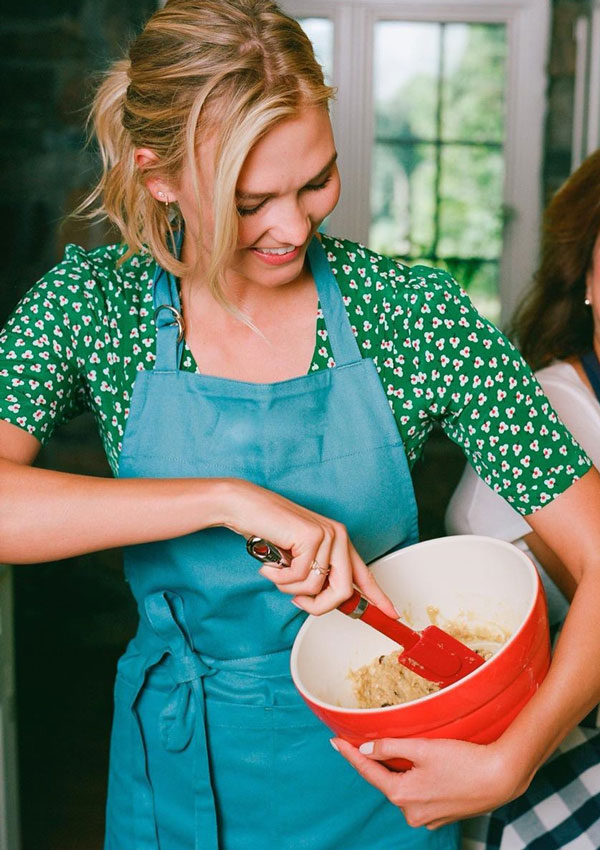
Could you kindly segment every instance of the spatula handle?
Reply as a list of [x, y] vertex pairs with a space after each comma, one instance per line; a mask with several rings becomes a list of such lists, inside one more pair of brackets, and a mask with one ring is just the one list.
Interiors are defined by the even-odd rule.
[[349, 599], [338, 606], [338, 610], [345, 614], [361, 620], [393, 640], [403, 646], [405, 650], [412, 648], [420, 639], [421, 635], [404, 624], [388, 616], [378, 608], [370, 603], [356, 590]]

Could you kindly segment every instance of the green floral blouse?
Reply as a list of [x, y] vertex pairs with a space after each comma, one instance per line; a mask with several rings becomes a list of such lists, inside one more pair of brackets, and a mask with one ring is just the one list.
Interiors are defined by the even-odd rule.
[[[408, 267], [354, 243], [323, 235], [323, 243], [362, 353], [374, 360], [412, 467], [435, 420], [463, 450], [480, 476], [523, 514], [531, 513], [559, 494], [591, 466], [590, 460], [560, 422], [529, 369], [515, 349], [493, 325], [479, 315], [465, 294], [446, 272], [422, 266]], [[23, 297], [0, 334], [0, 418], [19, 426], [45, 443], [55, 427], [85, 410], [93, 411], [113, 473], [117, 471], [136, 371], [153, 368], [156, 341], [151, 288], [156, 262], [145, 252], [117, 265], [126, 248], [120, 244], [87, 251], [69, 244], [62, 262], [49, 272]], [[323, 317], [319, 309], [312, 371], [335, 366]], [[181, 366], [186, 371], [198, 371], [189, 348], [185, 347]]]

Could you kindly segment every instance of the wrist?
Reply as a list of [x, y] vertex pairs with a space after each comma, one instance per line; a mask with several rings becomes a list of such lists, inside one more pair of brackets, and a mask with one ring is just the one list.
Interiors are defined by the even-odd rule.
[[502, 796], [502, 803], [515, 799], [526, 791], [534, 775], [536, 768], [531, 766], [523, 747], [516, 747], [512, 741], [501, 738], [488, 746], [490, 754], [490, 780]]
[[236, 506], [239, 500], [241, 486], [248, 483], [239, 479], [231, 478], [215, 478], [213, 479], [203, 479], [200, 496], [202, 513], [206, 518], [206, 527], [224, 526], [240, 534], [244, 533], [239, 527], [239, 510]]

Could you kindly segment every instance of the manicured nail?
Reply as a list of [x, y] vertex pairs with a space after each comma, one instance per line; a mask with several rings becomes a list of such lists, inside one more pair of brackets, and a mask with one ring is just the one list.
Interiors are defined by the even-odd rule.
[[374, 742], [367, 742], [359, 746], [359, 752], [365, 755], [369, 755], [373, 753], [374, 749]]
[[339, 752], [339, 749], [334, 739], [330, 739], [330, 741], [329, 741], [333, 749], [337, 752]]

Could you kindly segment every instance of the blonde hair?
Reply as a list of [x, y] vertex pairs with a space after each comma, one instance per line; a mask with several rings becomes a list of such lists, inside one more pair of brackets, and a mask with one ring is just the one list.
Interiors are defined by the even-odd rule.
[[[207, 283], [218, 300], [227, 305], [222, 289], [222, 272], [237, 243], [238, 217], [234, 196], [240, 171], [250, 150], [271, 127], [305, 107], [326, 106], [335, 91], [326, 85], [309, 40], [297, 22], [286, 15], [271, 0], [169, 0], [164, 8], [154, 14], [130, 46], [128, 58], [115, 62], [97, 91], [90, 117], [102, 159], [103, 171], [100, 181], [79, 209], [95, 208], [87, 215], [107, 217], [118, 227], [129, 250], [123, 260], [146, 247], [161, 265], [178, 276], [190, 271], [171, 251], [173, 230], [181, 224], [179, 212], [156, 201], [146, 186], [146, 179], [154, 174], [175, 184], [187, 165], [200, 209], [201, 203], [196, 159], [202, 138], [217, 134], [213, 207], [214, 235]], [[156, 153], [157, 161], [141, 171], [134, 162], [134, 149], [145, 147]]]

